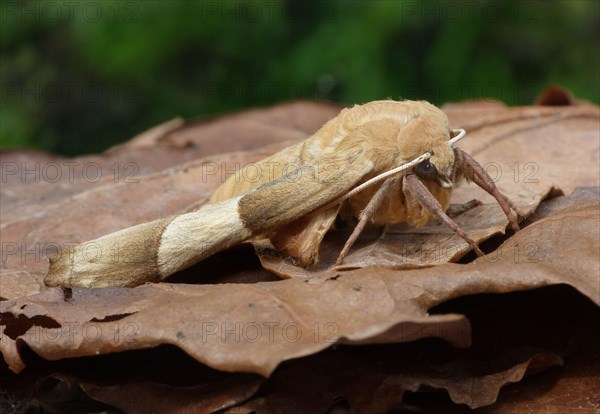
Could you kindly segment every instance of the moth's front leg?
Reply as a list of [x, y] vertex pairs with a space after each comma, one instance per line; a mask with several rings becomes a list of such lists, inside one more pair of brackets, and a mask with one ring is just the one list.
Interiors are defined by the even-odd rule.
[[468, 181], [472, 181], [495, 198], [506, 215], [513, 230], [520, 231], [517, 208], [510, 199], [500, 192], [491, 178], [479, 163], [469, 154], [459, 148], [454, 148], [455, 162], [453, 172], [454, 179], [459, 171]]
[[359, 221], [350, 237], [346, 242], [336, 262], [338, 266], [342, 264], [351, 247], [352, 247], [364, 229], [368, 221], [372, 219], [376, 212], [382, 204], [386, 197], [389, 196], [390, 192], [394, 186], [398, 184], [398, 177], [393, 177], [387, 179], [376, 192], [359, 216]]
[[483, 256], [484, 254], [479, 248], [476, 242], [469, 237], [466, 232], [459, 227], [457, 223], [452, 220], [444, 211], [440, 203], [430, 192], [415, 174], [409, 174], [403, 178], [403, 191], [407, 196], [407, 204], [412, 200], [408, 200], [408, 197], [410, 197], [424, 208], [443, 222], [468, 243], [478, 256]]

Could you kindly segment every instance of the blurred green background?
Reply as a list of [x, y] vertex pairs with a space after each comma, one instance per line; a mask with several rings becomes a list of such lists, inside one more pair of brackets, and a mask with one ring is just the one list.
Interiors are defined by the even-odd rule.
[[383, 0], [369, 1], [254, 1], [82, 1], [1, 1], [1, 17], [1, 82], [0, 137], [2, 147], [27, 147], [71, 155], [101, 151], [157, 124], [178, 116], [195, 118], [301, 98], [333, 101], [351, 104], [382, 98], [428, 100], [436, 104], [466, 99], [495, 98], [512, 105], [529, 104], [550, 83], [570, 88], [578, 98], [600, 102], [600, 2], [584, 0], [548, 1], [422, 1]]

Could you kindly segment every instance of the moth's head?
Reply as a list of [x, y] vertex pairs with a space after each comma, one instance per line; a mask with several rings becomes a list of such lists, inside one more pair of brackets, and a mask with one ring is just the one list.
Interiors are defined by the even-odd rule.
[[433, 156], [429, 159], [427, 159], [418, 164], [414, 168], [414, 173], [423, 180], [430, 180], [444, 188], [452, 188], [453, 184], [451, 178], [451, 168], [444, 172], [442, 163], [434, 161]]
[[446, 115], [439, 109], [431, 105], [431, 109], [410, 122], [401, 130], [399, 139], [402, 156], [406, 162], [410, 161], [427, 152], [431, 154], [430, 158], [415, 166], [413, 170], [416, 175], [423, 180], [432, 181], [444, 188], [452, 188], [451, 176], [454, 163], [454, 153], [449, 141], [455, 135], [450, 127]]

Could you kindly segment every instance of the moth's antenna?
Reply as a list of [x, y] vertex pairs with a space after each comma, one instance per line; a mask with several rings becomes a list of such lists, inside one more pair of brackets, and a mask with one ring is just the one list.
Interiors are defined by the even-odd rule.
[[345, 200], [351, 197], [357, 193], [377, 183], [386, 179], [391, 176], [399, 173], [408, 169], [425, 160], [430, 158], [431, 154], [427, 152], [409, 162], [393, 169], [387, 171], [374, 177], [363, 183], [337, 199], [330, 203], [326, 205], [325, 209], [326, 208], [333, 205]]
[[464, 129], [453, 129], [452, 132], [454, 133], [458, 132], [458, 135], [450, 139], [449, 142], [450, 146], [452, 146], [461, 139], [465, 136], [466, 132]]

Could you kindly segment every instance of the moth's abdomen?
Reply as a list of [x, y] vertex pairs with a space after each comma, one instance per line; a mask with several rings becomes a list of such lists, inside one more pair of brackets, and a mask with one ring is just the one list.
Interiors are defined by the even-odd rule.
[[151, 281], [157, 282], [176, 272], [246, 239], [250, 236], [250, 232], [244, 226], [238, 213], [238, 197], [219, 203], [206, 205], [194, 212], [136, 225], [108, 235], [64, 249], [50, 259], [50, 269], [44, 281], [47, 286], [78, 287], [100, 287], [115, 286], [130, 287]]

